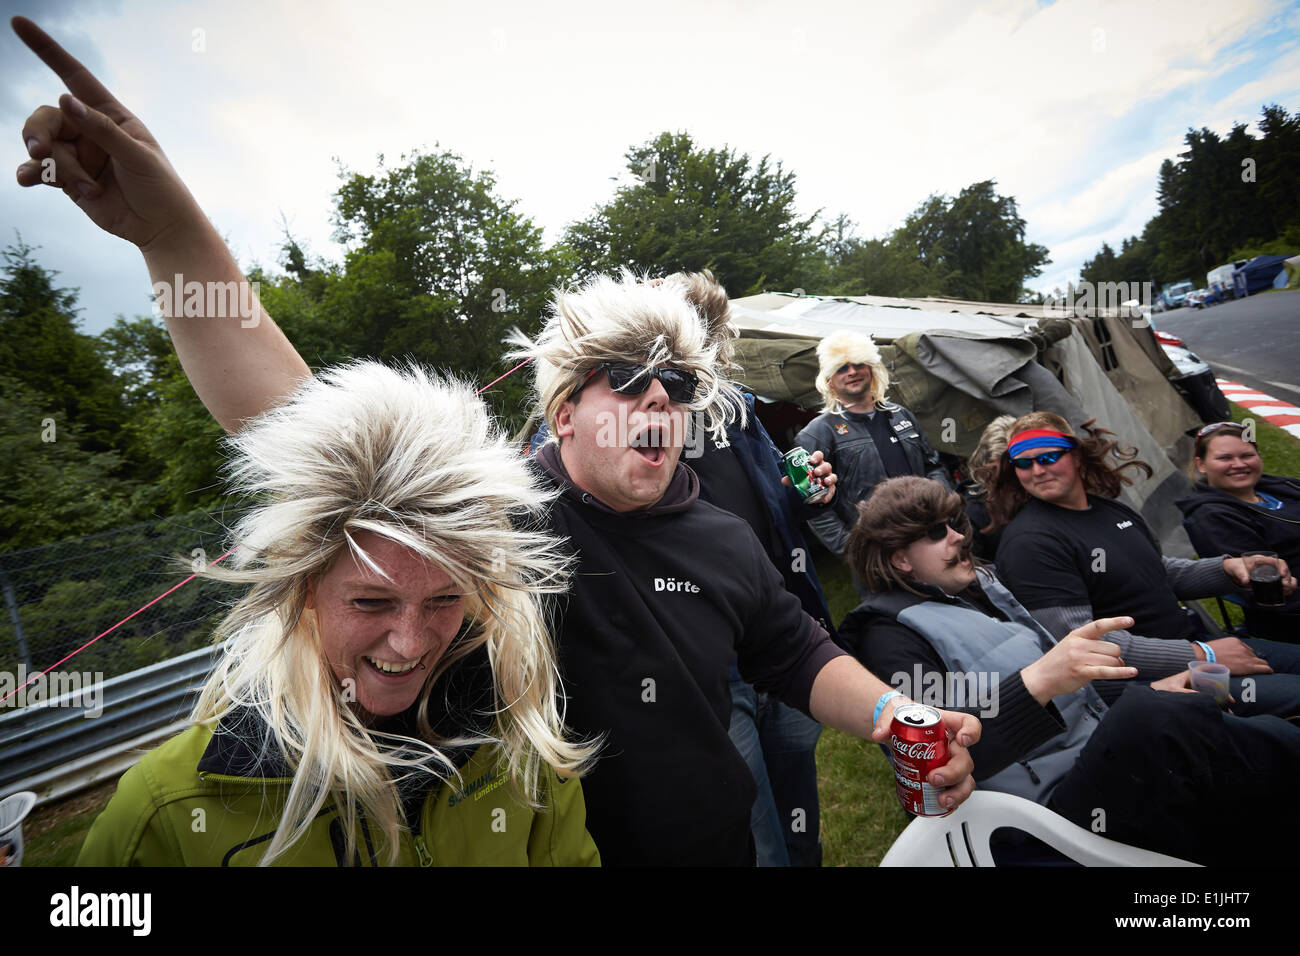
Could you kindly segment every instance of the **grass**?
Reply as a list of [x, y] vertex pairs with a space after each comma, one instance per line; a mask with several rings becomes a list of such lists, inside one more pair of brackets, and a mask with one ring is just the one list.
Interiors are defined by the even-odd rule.
[[90, 826], [115, 792], [116, 784], [114, 780], [55, 803], [37, 808], [24, 823], [24, 866], [73, 866]]
[[[892, 771], [889, 762], [878, 746], [827, 727], [820, 738], [817, 750], [824, 866], [876, 866], [909, 820], [897, 799]], [[844, 563], [823, 551], [816, 568], [834, 621], [841, 621], [859, 602]]]
[[[876, 745], [828, 728], [822, 734], [817, 749], [824, 866], [875, 866], [909, 821], [895, 795], [892, 772], [886, 758]], [[110, 799], [116, 785], [114, 781], [35, 812], [25, 825], [25, 865], [60, 866], [73, 863], [90, 824]], [[1300, 476], [1300, 441], [1278, 427], [1257, 419], [1257, 438], [1267, 473]], [[834, 621], [839, 621], [859, 602], [843, 563], [823, 552], [816, 564]], [[1243, 421], [1250, 412], [1233, 403], [1232, 420]], [[1230, 614], [1240, 623], [1241, 609], [1230, 605]], [[1206, 602], [1219, 623], [1223, 623], [1213, 602]]]

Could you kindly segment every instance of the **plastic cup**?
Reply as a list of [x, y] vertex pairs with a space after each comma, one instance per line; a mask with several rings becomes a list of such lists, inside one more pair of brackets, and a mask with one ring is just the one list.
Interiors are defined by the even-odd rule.
[[1230, 670], [1226, 665], [1199, 660], [1190, 662], [1188, 666], [1190, 685], [1196, 691], [1210, 695], [1220, 707], [1226, 708], [1230, 699]]
[[1267, 607], [1282, 606], [1285, 602], [1281, 575], [1277, 563], [1277, 553], [1269, 551], [1251, 551], [1241, 554], [1250, 579], [1254, 601], [1257, 605]]

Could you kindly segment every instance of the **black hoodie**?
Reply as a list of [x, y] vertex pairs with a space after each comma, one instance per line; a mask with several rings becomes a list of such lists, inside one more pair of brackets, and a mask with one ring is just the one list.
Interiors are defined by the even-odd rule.
[[[1286, 561], [1293, 575], [1300, 575], [1300, 480], [1264, 474], [1257, 483], [1256, 490], [1282, 500], [1283, 508], [1277, 512], [1248, 503], [1211, 487], [1204, 480], [1196, 484], [1191, 495], [1176, 502], [1184, 516], [1184, 526], [1197, 553], [1203, 557], [1226, 555], [1238, 556], [1245, 551], [1273, 551]], [[1247, 624], [1253, 634], [1285, 640], [1300, 640], [1300, 589], [1289, 597], [1284, 608], [1279, 610], [1253, 609]], [[1262, 620], [1284, 614], [1288, 620]]]
[[744, 865], [753, 863], [749, 818], [756, 791], [750, 771], [728, 737], [731, 705], [727, 674], [734, 660], [746, 680], [806, 713], [815, 674], [840, 651], [790, 594], [756, 536], [743, 520], [698, 499], [698, 478], [681, 462], [664, 496], [655, 506], [635, 512], [616, 513], [571, 482], [553, 442], [539, 450], [534, 460], [547, 479], [564, 491], [551, 510], [552, 530], [568, 538], [579, 560], [570, 592], [559, 600], [559, 657], [567, 700], [566, 724], [583, 737], [604, 736], [603, 756], [583, 782], [589, 828], [606, 865]]

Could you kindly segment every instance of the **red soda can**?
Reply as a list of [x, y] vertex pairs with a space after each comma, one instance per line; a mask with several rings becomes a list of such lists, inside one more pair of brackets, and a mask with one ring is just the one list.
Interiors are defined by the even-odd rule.
[[939, 797], [946, 788], [937, 788], [925, 782], [929, 774], [949, 761], [946, 731], [938, 711], [922, 704], [910, 703], [897, 707], [893, 713], [891, 725], [891, 753], [898, 797], [905, 810], [912, 814], [926, 816], [939, 816], [950, 812], [939, 804]]

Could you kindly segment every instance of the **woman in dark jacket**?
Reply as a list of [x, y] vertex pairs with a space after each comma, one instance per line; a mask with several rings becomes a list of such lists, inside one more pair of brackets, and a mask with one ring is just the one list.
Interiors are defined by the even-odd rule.
[[[1239, 555], [1247, 551], [1275, 551], [1292, 569], [1300, 567], [1300, 480], [1264, 474], [1259, 449], [1242, 424], [1223, 422], [1207, 426], [1197, 435], [1195, 465], [1203, 477], [1190, 496], [1177, 502], [1184, 515], [1184, 527], [1200, 556]], [[1300, 643], [1300, 590], [1282, 608], [1264, 608], [1247, 604], [1246, 627], [1255, 636]]]

